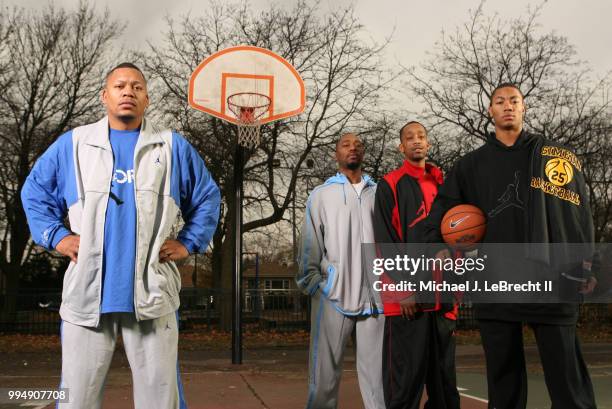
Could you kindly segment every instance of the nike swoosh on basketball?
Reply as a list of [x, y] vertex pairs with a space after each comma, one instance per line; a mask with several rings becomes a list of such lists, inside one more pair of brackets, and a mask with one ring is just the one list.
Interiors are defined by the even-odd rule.
[[469, 215], [467, 215], [462, 218], [451, 222], [450, 224], [450, 228], [454, 228], [464, 221], [468, 218], [469, 218]]

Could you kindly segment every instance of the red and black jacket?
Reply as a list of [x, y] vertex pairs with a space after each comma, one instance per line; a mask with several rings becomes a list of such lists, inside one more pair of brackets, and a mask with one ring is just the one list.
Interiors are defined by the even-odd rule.
[[[443, 174], [440, 169], [430, 164], [426, 164], [424, 168], [415, 166], [405, 160], [401, 167], [387, 174], [377, 185], [374, 214], [374, 231], [376, 243], [424, 243], [420, 222], [428, 216], [439, 186], [443, 181]], [[401, 315], [399, 301], [410, 296], [411, 292], [395, 292], [391, 294], [383, 292], [381, 296], [384, 304], [384, 312], [386, 316], [394, 316]], [[452, 319], [456, 319], [456, 306], [450, 311], [446, 312], [445, 316]], [[391, 283], [395, 281], [385, 273], [381, 277], [382, 283]], [[437, 301], [433, 307], [424, 310], [435, 311], [440, 310], [444, 307]]]

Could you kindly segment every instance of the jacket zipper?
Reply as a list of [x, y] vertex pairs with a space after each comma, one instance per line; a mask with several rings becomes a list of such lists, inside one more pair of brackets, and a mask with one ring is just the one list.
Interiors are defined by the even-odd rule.
[[[351, 188], [353, 189], [357, 196], [358, 200], [359, 214], [360, 218], [360, 247], [363, 245], [363, 215], [362, 202], [361, 198], [365, 190], [369, 188], [368, 182], [366, 182], [361, 192], [361, 194], [357, 194], [355, 187], [351, 184]], [[377, 312], [377, 308], [372, 295], [370, 285], [367, 286], [370, 305], [370, 314], [374, 315], [373, 314]], [[364, 269], [362, 264], [361, 268], [361, 272], [362, 276], [365, 280], [369, 284], [369, 280], [367, 277], [363, 277], [364, 273]], [[362, 254], [362, 249], [360, 248], [360, 258]], [[363, 264], [363, 258], [362, 261]]]
[[[102, 263], [104, 259], [104, 239], [105, 233], [106, 213], [108, 206], [108, 195], [110, 195], [110, 187], [114, 174], [114, 154], [111, 146], [110, 154], [112, 158], [111, 163], [111, 169], [110, 176], [107, 180], [106, 184], [108, 191], [106, 192], [107, 194], [106, 204], [104, 210], [104, 217], [103, 222], [101, 246], [100, 251]], [[99, 325], [101, 313], [102, 294], [103, 282], [103, 273], [99, 274], [98, 289], [98, 313], [97, 320], [95, 325], [96, 327]], [[108, 150], [102, 147], [99, 147], [104, 150], [104, 154], [107, 154]], [[99, 269], [103, 270], [104, 266], [102, 265]], [[110, 146], [110, 139], [109, 144]]]
[[[142, 150], [142, 146], [137, 150], [136, 148], [134, 152], [133, 165], [134, 169], [133, 176], [134, 204], [135, 204], [135, 221], [136, 219], [135, 228], [135, 246], [134, 259], [135, 263], [134, 268], [134, 288], [133, 292], [134, 312], [136, 321], [140, 321], [138, 310], [137, 296], [138, 286], [138, 272], [139, 258], [138, 254], [139, 242], [138, 238], [139, 236], [139, 211], [138, 207], [137, 184], [137, 160], [140, 150]], [[140, 134], [139, 137], [140, 140]]]

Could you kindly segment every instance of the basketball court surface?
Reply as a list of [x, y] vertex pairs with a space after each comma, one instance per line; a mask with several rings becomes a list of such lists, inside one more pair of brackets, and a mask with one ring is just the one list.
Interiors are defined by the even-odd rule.
[[[244, 365], [231, 365], [230, 351], [180, 351], [182, 376], [187, 403], [190, 409], [292, 409], [305, 407], [307, 391], [307, 349], [261, 349], [245, 352]], [[4, 388], [12, 387], [53, 388], [59, 383], [60, 358], [58, 353], [33, 353], [4, 356], [0, 358], [0, 385]], [[486, 408], [486, 379], [484, 373], [484, 358], [480, 345], [458, 346], [457, 356], [458, 381], [464, 409], [475, 409]], [[587, 344], [582, 348], [591, 373], [599, 409], [612, 409], [612, 345], [602, 344]], [[123, 351], [117, 349], [106, 384], [104, 409], [133, 409], [130, 372]], [[363, 409], [358, 386], [353, 349], [348, 349], [340, 388], [339, 409]], [[529, 345], [527, 349], [527, 364], [529, 372], [529, 409], [544, 409], [550, 406], [537, 356], [537, 350]], [[0, 409], [26, 408], [51, 409], [55, 407], [52, 402], [33, 402], [9, 403], [0, 399]]]

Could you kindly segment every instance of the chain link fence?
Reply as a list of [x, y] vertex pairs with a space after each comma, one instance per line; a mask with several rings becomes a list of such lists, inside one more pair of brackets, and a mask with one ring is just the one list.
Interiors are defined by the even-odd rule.
[[[308, 330], [310, 326], [310, 298], [296, 290], [245, 290], [243, 294], [243, 322], [264, 330], [272, 329], [284, 331], [301, 330]], [[0, 320], [0, 332], [5, 333], [40, 334], [55, 334], [59, 332], [61, 293], [56, 291], [41, 290], [18, 294], [16, 312], [12, 314], [2, 314]], [[181, 292], [181, 306], [179, 310], [179, 316], [182, 331], [196, 331], [200, 328], [221, 328], [221, 317], [224, 309], [231, 311], [231, 293], [213, 289], [185, 288]], [[611, 307], [606, 304], [589, 304], [580, 306], [580, 319], [590, 322], [612, 322]], [[468, 305], [464, 305], [459, 309], [458, 329], [476, 329], [477, 325], [472, 308]]]

